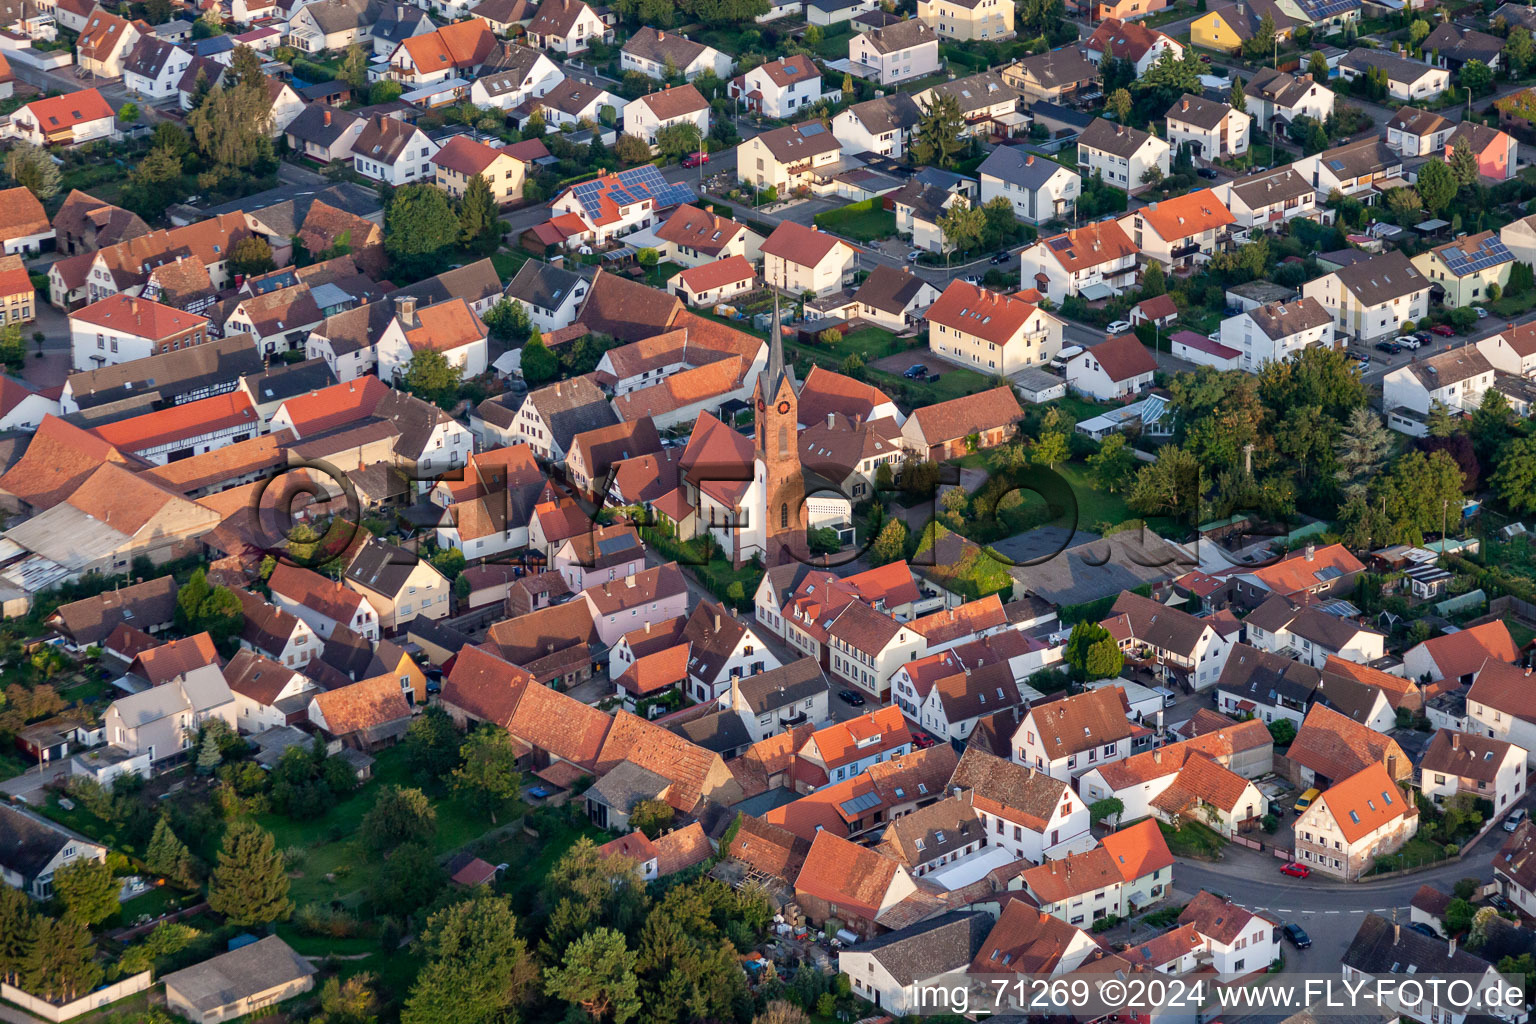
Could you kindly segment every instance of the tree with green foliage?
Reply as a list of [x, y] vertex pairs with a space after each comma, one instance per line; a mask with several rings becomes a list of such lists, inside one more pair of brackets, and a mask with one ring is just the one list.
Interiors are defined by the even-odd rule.
[[354, 43], [346, 49], [342, 66], [337, 77], [351, 85], [359, 95], [368, 89], [368, 70], [369, 58], [360, 44]]
[[127, 102], [117, 111], [117, 120], [125, 124], [134, 124], [140, 119], [141, 113], [140, 109], [136, 103], [131, 102]]
[[401, 386], [412, 394], [446, 409], [456, 404], [459, 390], [462, 384], [463, 366], [449, 362], [443, 353], [435, 349], [423, 348], [414, 351], [400, 379]]
[[26, 347], [19, 324], [11, 323], [0, 329], [0, 362], [14, 374], [24, 371], [26, 359]]
[[1516, 26], [1509, 31], [1503, 52], [1509, 66], [1517, 77], [1522, 77], [1536, 60], [1536, 47], [1533, 43], [1531, 34], [1524, 26]]
[[491, 306], [482, 317], [491, 337], [501, 341], [521, 341], [527, 338], [531, 329], [532, 322], [526, 307], [520, 302], [509, 299], [504, 296]]
[[373, 989], [377, 979], [373, 974], [365, 972], [343, 980], [338, 977], [329, 978], [322, 987], [319, 999], [321, 1014], [321, 1024], [375, 1024], [379, 1007], [379, 1000]]
[[1166, 49], [1138, 80], [1131, 87], [1139, 91], [1150, 91], [1154, 96], [1153, 102], [1159, 106], [1170, 106], [1185, 93], [1199, 95], [1204, 91], [1200, 85], [1200, 78], [1206, 67], [1193, 47], [1186, 47], [1182, 58], [1176, 56], [1172, 49]]
[[1460, 935], [1471, 928], [1476, 909], [1467, 899], [1453, 898], [1447, 905], [1444, 918], [1444, 926], [1448, 933], [1453, 936]]
[[1246, 113], [1246, 96], [1244, 92], [1244, 83], [1242, 77], [1235, 74], [1229, 96], [1232, 109], [1240, 113]]
[[614, 153], [620, 161], [627, 165], [632, 166], [650, 162], [652, 158], [651, 148], [644, 138], [629, 132], [621, 133], [614, 146]]
[[402, 1024], [482, 1024], [489, 1021], [517, 1020], [518, 1008], [537, 992], [538, 969], [530, 957], [508, 897], [481, 895], [453, 904], [430, 915], [420, 937], [421, 966], [401, 1014]]
[[44, 150], [28, 141], [12, 141], [5, 158], [5, 174], [18, 185], [28, 188], [39, 201], [45, 201], [56, 195], [60, 187], [60, 173], [58, 167]]
[[160, 217], [168, 206], [182, 198], [183, 159], [173, 148], [154, 146], [145, 157], [129, 170], [122, 200], [126, 207], [147, 220]]
[[1106, 108], [1115, 115], [1115, 119], [1122, 124], [1127, 124], [1133, 105], [1132, 97], [1126, 88], [1119, 88], [1109, 95], [1106, 100]]
[[1385, 464], [1392, 450], [1391, 435], [1376, 414], [1368, 408], [1361, 407], [1354, 410], [1341, 431], [1336, 449], [1336, 477], [1345, 495], [1363, 495], [1372, 480]]
[[1117, 643], [1112, 638], [1106, 637], [1095, 642], [1088, 648], [1082, 668], [1084, 677], [1091, 680], [1096, 679], [1112, 678], [1118, 676], [1124, 665], [1124, 656]]
[[1278, 718], [1268, 724], [1268, 730], [1276, 747], [1287, 747], [1295, 738], [1297, 730], [1294, 722], [1285, 718]]
[[28, 950], [20, 971], [23, 991], [52, 1002], [70, 1002], [97, 987], [103, 976], [102, 967], [96, 961], [96, 948], [86, 923], [70, 916], [59, 919], [38, 917], [35, 921]]
[[494, 251], [499, 246], [501, 238], [501, 227], [498, 217], [498, 206], [489, 185], [483, 175], [475, 174], [469, 181], [461, 204], [459, 216], [460, 238], [464, 245], [473, 251], [486, 255]]
[[233, 924], [244, 927], [262, 925], [286, 919], [294, 909], [289, 894], [289, 883], [281, 854], [277, 849], [272, 835], [253, 822], [236, 819], [227, 827], [218, 856], [218, 862], [209, 881], [208, 903], [211, 909], [224, 916]]
[[647, 269], [655, 268], [660, 261], [660, 256], [657, 250], [651, 247], [642, 247], [636, 252], [635, 257], [637, 263], [641, 266]]
[[460, 752], [461, 765], [453, 773], [454, 786], [456, 790], [466, 793], [482, 813], [490, 814], [494, 820], [494, 811], [519, 795], [521, 782], [521, 773], [517, 765], [517, 753], [512, 747], [510, 737], [504, 729], [485, 727], [472, 732], [462, 746]]
[[944, 94], [931, 102], [926, 110], [921, 113], [916, 133], [911, 146], [912, 155], [916, 163], [943, 167], [953, 167], [968, 144], [962, 135], [967, 125], [956, 97]]
[[1111, 494], [1118, 493], [1124, 486], [1135, 466], [1135, 456], [1123, 434], [1116, 432], [1106, 436], [1096, 452], [1087, 457], [1086, 463], [1093, 472], [1098, 486]]
[[547, 994], [582, 1010], [590, 1021], [623, 1024], [638, 1014], [641, 1008], [635, 971], [636, 953], [629, 950], [623, 934], [610, 928], [599, 928], [582, 935], [567, 947], [561, 963], [545, 969], [545, 987]]
[[1444, 162], [1430, 161], [1421, 166], [1416, 186], [1417, 191], [1427, 211], [1433, 215], [1437, 215], [1448, 206], [1455, 196], [1458, 186], [1452, 171]]
[[54, 895], [65, 908], [65, 914], [90, 927], [98, 924], [117, 913], [119, 906], [118, 897], [122, 888], [111, 868], [104, 862], [79, 857], [56, 871], [53, 877]]
[[1519, 437], [1508, 442], [1499, 452], [1498, 468], [1489, 481], [1494, 490], [1510, 509], [1518, 514], [1536, 511], [1536, 437]]
[[1166, 515], [1181, 516], [1197, 515], [1200, 495], [1200, 465], [1192, 454], [1177, 445], [1166, 445], [1159, 449], [1156, 461], [1141, 467], [1137, 472], [1128, 497], [1128, 505], [1138, 513], [1148, 516]]
[[1100, 823], [1108, 819], [1118, 820], [1119, 816], [1125, 812], [1123, 801], [1116, 797], [1108, 797], [1094, 802], [1088, 806], [1091, 822]]
[[663, 799], [645, 799], [636, 804], [629, 814], [629, 826], [652, 839], [658, 838], [665, 830], [671, 826], [675, 816], [674, 808]]
[[1319, 50], [1314, 50], [1309, 58], [1308, 71], [1315, 82], [1324, 84], [1328, 83], [1330, 72], [1326, 56]]
[[190, 887], [196, 883], [196, 862], [189, 849], [175, 833], [168, 815], [162, 814], [157, 821], [149, 843], [145, 850], [145, 865], [149, 871], [162, 876], [183, 887]]
[[0, 979], [9, 984], [16, 984], [26, 960], [35, 924], [33, 903], [21, 890], [7, 885], [0, 885]]
[[1142, 299], [1156, 297], [1166, 293], [1166, 276], [1160, 260], [1151, 260], [1143, 271], [1142, 284], [1140, 295]]
[[272, 250], [267, 241], [256, 235], [252, 234], [241, 238], [229, 249], [229, 267], [233, 273], [248, 277], [260, 275], [275, 269]]
[[951, 204], [945, 213], [939, 217], [938, 224], [944, 244], [954, 249], [966, 251], [978, 246], [987, 228], [986, 216], [983, 210], [970, 204], [966, 199], [962, 198]]
[[1042, 433], [1037, 440], [1031, 454], [1032, 461], [1037, 464], [1042, 464], [1052, 468], [1068, 458], [1070, 454], [1069, 438], [1065, 432], [1052, 430]]
[[430, 843], [436, 835], [436, 811], [421, 789], [387, 786], [360, 822], [358, 834], [363, 844], [374, 853], [385, 853], [407, 843]]
[[1478, 162], [1467, 139], [1464, 137], [1457, 140], [1447, 162], [1453, 177], [1459, 186], [1463, 187], [1473, 185], [1477, 182], [1479, 174]]
[[446, 192], [430, 184], [414, 183], [397, 189], [388, 205], [386, 216], [385, 248], [395, 265], [407, 278], [418, 279], [441, 270], [446, 257], [457, 243], [459, 235], [459, 223]]
[[1465, 62], [1458, 73], [1458, 80], [1460, 84], [1471, 92], [1473, 96], [1481, 96], [1492, 90], [1494, 79], [1493, 72], [1485, 62], [1474, 58]]
[[1062, 658], [1080, 679], [1085, 676], [1090, 650], [1097, 643], [1103, 640], [1113, 640], [1107, 629], [1098, 623], [1086, 619], [1075, 623], [1069, 636]]
[[206, 631], [216, 644], [226, 643], [243, 629], [244, 622], [243, 609], [232, 588], [207, 583], [205, 570], [199, 566], [177, 593], [177, 624], [184, 633], [193, 634]]
[[1266, 10], [1252, 36], [1241, 44], [1241, 50], [1244, 57], [1250, 60], [1263, 60], [1273, 57], [1277, 31], [1273, 16]]
[[403, 86], [397, 81], [390, 79], [380, 79], [369, 87], [367, 98], [369, 105], [379, 105], [394, 102], [403, 94]]
[[1409, 26], [1409, 38], [1411, 47], [1418, 49], [1431, 31], [1430, 23], [1425, 18], [1415, 18]]
[[703, 137], [698, 125], [690, 121], [680, 121], [661, 127], [656, 134], [656, 145], [665, 162], [677, 162], [700, 151], [703, 144]]
[[412, 777], [432, 783], [446, 779], [459, 764], [461, 740], [451, 718], [439, 703], [431, 703], [422, 714], [413, 717], [407, 729], [404, 741], [406, 761]]
[[541, 332], [535, 326], [521, 351], [521, 371], [523, 378], [530, 387], [536, 387], [552, 381], [559, 375], [560, 367], [558, 358], [550, 352], [543, 342]]
[[221, 175], [236, 172], [250, 172], [271, 160], [274, 154], [271, 127], [271, 105], [267, 97], [259, 59], [255, 57], [255, 70], [240, 71], [254, 55], [248, 46], [236, 47], [232, 65], [225, 75], [226, 84], [209, 90], [187, 117], [187, 122], [197, 146], [205, 161], [216, 167]]
[[1438, 400], [1434, 400], [1426, 417], [1426, 428], [1430, 437], [1441, 438], [1449, 438], [1460, 431], [1460, 416], [1453, 416], [1446, 405]]
[[905, 558], [908, 535], [905, 524], [898, 518], [892, 517], [886, 521], [870, 548], [870, 559], [876, 565], [886, 565]]
[[411, 915], [428, 905], [440, 896], [447, 880], [447, 876], [432, 847], [424, 842], [408, 842], [395, 849], [384, 858], [368, 892], [374, 907], [388, 910], [391, 914]]

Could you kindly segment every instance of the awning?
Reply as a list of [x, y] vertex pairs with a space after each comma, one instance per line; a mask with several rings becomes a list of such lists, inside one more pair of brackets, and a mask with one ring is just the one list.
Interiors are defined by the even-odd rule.
[[615, 262], [637, 255], [637, 249], [627, 245], [603, 254], [604, 261]]
[[1114, 291], [1108, 285], [1101, 283], [1093, 283], [1080, 288], [1078, 293], [1081, 298], [1088, 301], [1095, 301], [1108, 298], [1114, 295]]

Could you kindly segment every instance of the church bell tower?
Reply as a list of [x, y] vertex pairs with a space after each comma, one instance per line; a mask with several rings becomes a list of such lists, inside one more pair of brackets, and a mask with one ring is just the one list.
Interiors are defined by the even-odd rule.
[[805, 526], [803, 521], [804, 485], [798, 448], [798, 390], [792, 366], [785, 362], [778, 297], [775, 293], [767, 364], [755, 387], [753, 403], [756, 423], [756, 460], [764, 468], [765, 524], [765, 565], [771, 567], [793, 560], [791, 552], [806, 549]]

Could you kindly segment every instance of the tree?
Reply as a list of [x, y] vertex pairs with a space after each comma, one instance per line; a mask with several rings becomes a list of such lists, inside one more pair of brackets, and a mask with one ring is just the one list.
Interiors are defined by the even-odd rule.
[[536, 387], [553, 380], [559, 375], [559, 361], [543, 343], [541, 332], [535, 327], [521, 351], [521, 371], [524, 379], [530, 387]]
[[1329, 78], [1329, 69], [1326, 56], [1320, 51], [1313, 51], [1309, 59], [1308, 72], [1315, 82], [1327, 84]]
[[95, 959], [96, 951], [88, 926], [78, 919], [68, 916], [58, 920], [42, 917], [36, 918], [28, 951], [21, 968], [22, 988], [29, 993], [54, 1002], [68, 1002], [95, 988], [101, 980], [102, 969]]
[[1276, 42], [1276, 27], [1273, 17], [1266, 11], [1250, 39], [1244, 41], [1241, 48], [1244, 56], [1251, 60], [1262, 60], [1272, 56]]
[[208, 901], [210, 908], [238, 926], [256, 926], [287, 919], [293, 908], [289, 895], [289, 880], [284, 870], [282, 855], [276, 849], [272, 835], [252, 822], [239, 820], [231, 823], [226, 830], [218, 857], [218, 863], [210, 879]]
[[1493, 88], [1493, 73], [1486, 63], [1477, 59], [1471, 59], [1462, 65], [1458, 75], [1459, 82], [1475, 96], [1485, 94]]
[[131, 102], [127, 102], [117, 111], [117, 119], [125, 124], [132, 124], [137, 122], [140, 118], [141, 114], [140, 109], [136, 103]]
[[1134, 466], [1135, 459], [1124, 435], [1118, 432], [1109, 434], [1100, 444], [1098, 451], [1088, 457], [1086, 461], [1094, 473], [1097, 484], [1109, 493], [1115, 494], [1123, 487]]
[[517, 766], [517, 753], [512, 747], [510, 737], [504, 729], [486, 727], [473, 732], [461, 747], [461, 766], [453, 772], [455, 789], [468, 793], [482, 813], [490, 813], [510, 800], [515, 799], [520, 791], [521, 774]]
[[561, 964], [545, 969], [545, 986], [547, 994], [580, 1008], [594, 1022], [609, 1020], [621, 1024], [635, 1016], [641, 1008], [635, 971], [636, 954], [628, 949], [623, 934], [610, 928], [599, 928], [582, 935], [567, 947]]
[[0, 329], [0, 364], [4, 364], [12, 373], [20, 373], [25, 367], [26, 349], [19, 324], [12, 323]]
[[1107, 109], [1114, 113], [1116, 120], [1122, 124], [1128, 123], [1128, 119], [1132, 110], [1133, 102], [1128, 89], [1121, 88], [1116, 90], [1107, 97], [1106, 104]]
[[1460, 138], [1454, 145], [1448, 163], [1453, 177], [1459, 186], [1468, 186], [1476, 183], [1479, 175], [1478, 163], [1466, 138]]
[[1530, 67], [1536, 55], [1536, 47], [1533, 43], [1531, 34], [1526, 28], [1518, 26], [1510, 30], [1504, 49], [1509, 65], [1517, 76], [1522, 76]]
[[336, 977], [329, 978], [321, 989], [320, 1006], [324, 1024], [374, 1024], [377, 1018], [378, 1000], [373, 990], [376, 979], [374, 975], [365, 972], [348, 978], [344, 981]]
[[629, 823], [632, 828], [645, 834], [648, 838], [655, 839], [667, 828], [671, 826], [674, 816], [674, 808], [663, 799], [647, 799], [639, 802], [630, 812]]
[[870, 559], [877, 565], [883, 565], [898, 561], [906, 557], [907, 531], [905, 524], [899, 519], [894, 517], [886, 521], [870, 548]]
[[408, 842], [393, 850], [384, 860], [369, 890], [370, 899], [376, 908], [388, 908], [390, 912], [405, 915], [414, 914], [439, 896], [446, 880], [446, 875], [431, 846], [420, 842]]
[[[382, 79], [370, 85], [368, 95], [368, 103], [372, 106], [394, 102], [403, 94], [403, 86], [399, 82], [389, 79]], [[535, 116], [540, 116], [536, 112]]]
[[1129, 506], [1142, 515], [1187, 515], [1198, 510], [1200, 467], [1194, 456], [1176, 445], [1165, 445], [1159, 451], [1157, 460], [1142, 467], [1137, 473], [1128, 498]]
[[1391, 435], [1376, 414], [1366, 407], [1354, 409], [1340, 436], [1336, 451], [1337, 468], [1336, 475], [1346, 496], [1364, 493], [1370, 481], [1384, 464], [1392, 449]]
[[520, 302], [503, 297], [485, 312], [482, 318], [488, 329], [491, 337], [501, 341], [524, 340], [528, 337], [532, 324], [527, 308]]
[[17, 982], [27, 956], [35, 923], [32, 903], [22, 891], [8, 885], [0, 886], [0, 980], [13, 984]]
[[963, 251], [971, 249], [978, 245], [986, 229], [986, 215], [980, 208], [974, 207], [963, 198], [954, 202], [938, 220], [941, 236], [949, 247]]
[[530, 959], [508, 897], [476, 896], [431, 914], [420, 938], [423, 963], [401, 1013], [402, 1024], [479, 1024], [489, 1021], [516, 1019], [506, 1015], [532, 994], [538, 971]]
[[1278, 718], [1269, 724], [1268, 728], [1275, 746], [1282, 747], [1288, 746], [1295, 738], [1297, 730], [1294, 722], [1285, 718]]
[[703, 137], [698, 125], [690, 121], [681, 121], [661, 127], [656, 133], [656, 145], [665, 162], [675, 162], [700, 151], [703, 144]]
[[1426, 428], [1431, 437], [1440, 438], [1447, 438], [1457, 433], [1460, 428], [1459, 417], [1453, 417], [1445, 404], [1436, 400], [1431, 402], [1431, 407], [1426, 418]]
[[954, 167], [960, 153], [966, 148], [966, 141], [961, 137], [966, 123], [957, 99], [945, 93], [932, 101], [927, 110], [920, 115], [917, 133], [911, 147], [916, 163], [947, 167]]
[[446, 408], [456, 402], [462, 381], [463, 367], [449, 362], [444, 354], [436, 349], [426, 348], [414, 351], [401, 378], [401, 383], [405, 389], [416, 396]]
[[170, 204], [180, 199], [183, 170], [182, 158], [173, 148], [156, 146], [128, 172], [128, 181], [123, 194], [123, 202], [130, 209], [147, 219], [159, 218]]
[[647, 247], [643, 247], [637, 251], [635, 257], [638, 264], [648, 269], [655, 267], [660, 262], [660, 257], [658, 252], [655, 248]]
[[1447, 207], [1454, 197], [1458, 187], [1452, 171], [1443, 162], [1429, 161], [1420, 167], [1416, 188], [1426, 210], [1435, 215]]
[[57, 194], [60, 186], [60, 174], [57, 166], [46, 152], [37, 146], [25, 141], [14, 141], [5, 159], [5, 173], [16, 183], [29, 189], [39, 201], [45, 201]]
[[1161, 107], [1171, 106], [1179, 97], [1186, 93], [1198, 95], [1203, 92], [1199, 80], [1205, 69], [1205, 65], [1200, 59], [1193, 47], [1187, 47], [1183, 58], [1177, 57], [1171, 49], [1165, 50], [1159, 57], [1131, 87], [1138, 90], [1150, 90], [1155, 104]]
[[385, 853], [407, 843], [429, 843], [436, 833], [436, 811], [421, 789], [390, 786], [382, 791], [373, 806], [364, 816], [359, 827], [359, 837], [365, 846], [376, 853]]
[[1124, 664], [1124, 656], [1115, 640], [1108, 636], [1092, 644], [1088, 649], [1083, 665], [1083, 674], [1088, 679], [1112, 678], [1119, 674]]
[[1476, 910], [1468, 900], [1454, 897], [1447, 905], [1444, 920], [1445, 929], [1451, 935], [1460, 935], [1471, 927]]
[[752, 1024], [811, 1024], [809, 1016], [798, 1006], [786, 1000], [778, 999], [767, 1003], [763, 1011], [754, 1018]]
[[354, 43], [347, 50], [338, 77], [349, 84], [359, 93], [368, 88], [368, 58], [361, 45]]
[[1061, 431], [1048, 431], [1039, 436], [1032, 453], [1032, 461], [1052, 468], [1069, 457], [1070, 449], [1067, 434]]
[[79, 857], [54, 873], [53, 882], [55, 895], [64, 906], [66, 915], [88, 926], [96, 925], [118, 912], [121, 887], [112, 870], [103, 862]]
[[257, 235], [248, 235], [238, 240], [231, 248], [229, 254], [230, 269], [233, 273], [249, 277], [263, 274], [275, 269], [272, 251], [269, 244]]
[[206, 631], [215, 643], [224, 643], [242, 630], [244, 623], [243, 609], [232, 588], [208, 584], [204, 570], [200, 567], [194, 570], [187, 583], [178, 590], [176, 619], [183, 632], [193, 634]]
[[1411, 24], [1409, 33], [1410, 45], [1416, 49], [1420, 47], [1424, 40], [1430, 33], [1431, 29], [1428, 21], [1422, 18], [1415, 18]]
[[497, 217], [498, 207], [489, 185], [482, 174], [475, 174], [470, 180], [466, 188], [459, 215], [460, 237], [464, 244], [476, 252], [489, 255], [500, 243], [501, 227]]
[[149, 843], [145, 851], [145, 864], [149, 871], [165, 877], [182, 886], [189, 887], [195, 883], [195, 860], [187, 847], [176, 834], [167, 815], [162, 814], [157, 821]]
[[620, 135], [614, 147], [614, 152], [620, 161], [629, 165], [636, 165], [648, 162], [652, 159], [651, 149], [648, 143], [641, 137], [632, 133], [626, 132]]
[[1423, 203], [1417, 191], [1410, 187], [1397, 187], [1389, 190], [1386, 195], [1387, 206], [1394, 212], [1403, 215], [1414, 215], [1423, 208]]
[[1088, 806], [1091, 822], [1098, 823], [1111, 818], [1118, 820], [1119, 816], [1124, 813], [1124, 804], [1118, 797], [1109, 797], [1094, 802]]
[[453, 211], [449, 198], [444, 191], [430, 184], [418, 183], [404, 186], [395, 191], [386, 213], [385, 249], [396, 265], [409, 278], [419, 278], [440, 270], [444, 257], [455, 245], [459, 236], [459, 222]]
[[1157, 260], [1150, 260], [1143, 273], [1141, 295], [1143, 299], [1159, 296], [1166, 293], [1166, 276], [1161, 262]]
[[1490, 484], [1511, 510], [1520, 513], [1536, 511], [1536, 438], [1522, 437], [1508, 442], [1500, 453], [1498, 468], [1490, 480]]
[[[247, 45], [236, 48], [224, 86], [210, 89], [186, 118], [199, 151], [207, 162], [215, 166], [221, 174], [251, 171], [272, 159], [271, 104], [267, 97], [264, 79], [260, 71], [259, 61]], [[256, 60], [254, 72], [240, 69], [252, 59]]]
[[1244, 91], [1244, 84], [1241, 76], [1234, 76], [1230, 94], [1230, 104], [1233, 110], [1242, 113], [1246, 112], [1246, 97]]
[[1085, 674], [1090, 650], [1096, 644], [1103, 640], [1113, 640], [1108, 630], [1096, 622], [1082, 619], [1072, 627], [1063, 655], [1063, 660], [1081, 677]]
[[460, 738], [451, 718], [439, 703], [429, 704], [424, 713], [413, 717], [407, 729], [404, 742], [406, 760], [412, 777], [425, 780], [440, 780], [449, 775], [459, 764]]

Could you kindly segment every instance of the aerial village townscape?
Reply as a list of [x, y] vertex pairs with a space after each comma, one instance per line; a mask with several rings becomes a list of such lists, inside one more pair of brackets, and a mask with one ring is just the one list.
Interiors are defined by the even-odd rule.
[[[1241, 989], [1294, 975], [1536, 977], [1536, 87], [1536, 7], [1490, 0], [186, 0], [0, 0], [0, 1019], [10, 1024], [211, 1024], [243, 1018], [334, 1024], [823, 1024], [962, 1017], [920, 995], [941, 978], [1163, 979]], [[1050, 1024], [1313, 1024], [1322, 1011], [1302, 1003], [1241, 1012], [1014, 1008], [996, 1018]], [[1495, 1016], [1431, 999], [1351, 1008], [1350, 1024], [1523, 1024], [1524, 1006]]]

